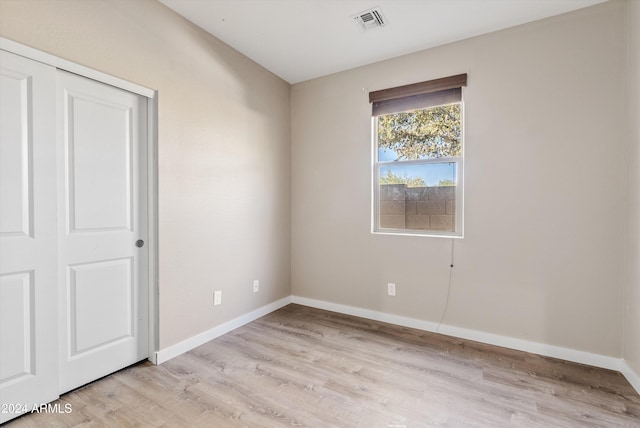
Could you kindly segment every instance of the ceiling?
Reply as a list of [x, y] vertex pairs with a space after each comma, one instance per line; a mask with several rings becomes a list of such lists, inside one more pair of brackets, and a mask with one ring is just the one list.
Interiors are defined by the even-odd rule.
[[[607, 0], [159, 0], [164, 4], [291, 84], [490, 32], [601, 3]], [[374, 7], [380, 7], [388, 25], [364, 31], [353, 20], [353, 15]]]

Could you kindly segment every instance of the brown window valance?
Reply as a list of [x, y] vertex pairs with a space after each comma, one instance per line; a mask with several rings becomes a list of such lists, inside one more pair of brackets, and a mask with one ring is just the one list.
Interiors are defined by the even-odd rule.
[[369, 92], [369, 100], [373, 105], [372, 114], [375, 116], [419, 108], [422, 108], [462, 101], [462, 87], [467, 85], [467, 73], [458, 75], [422, 82], [377, 91]]

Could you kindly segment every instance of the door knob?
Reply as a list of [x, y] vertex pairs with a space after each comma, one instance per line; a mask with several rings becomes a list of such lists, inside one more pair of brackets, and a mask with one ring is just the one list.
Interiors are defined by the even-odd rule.
[[141, 240], [137, 240], [135, 244], [137, 248], [142, 248], [144, 244], [144, 241], [140, 239]]

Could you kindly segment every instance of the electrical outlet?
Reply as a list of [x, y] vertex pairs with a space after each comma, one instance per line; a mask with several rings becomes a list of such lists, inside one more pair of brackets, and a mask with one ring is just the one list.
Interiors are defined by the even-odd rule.
[[396, 284], [394, 283], [388, 283], [387, 286], [387, 291], [389, 296], [396, 296]]
[[253, 292], [256, 293], [259, 291], [259, 280], [254, 280], [253, 283]]
[[213, 305], [216, 306], [221, 304], [222, 295], [222, 291], [215, 291], [214, 294], [214, 298]]

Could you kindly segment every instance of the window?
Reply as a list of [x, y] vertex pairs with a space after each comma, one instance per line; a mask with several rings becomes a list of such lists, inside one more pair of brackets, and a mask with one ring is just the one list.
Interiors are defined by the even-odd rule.
[[462, 86], [466, 86], [466, 74], [369, 93], [373, 105], [374, 160], [373, 165], [373, 232], [425, 235], [462, 236], [463, 168], [463, 117]]

